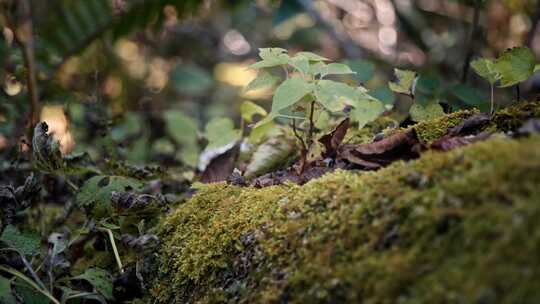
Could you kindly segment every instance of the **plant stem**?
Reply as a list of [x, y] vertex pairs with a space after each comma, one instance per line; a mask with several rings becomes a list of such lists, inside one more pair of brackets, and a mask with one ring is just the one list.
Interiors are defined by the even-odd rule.
[[494, 85], [492, 84], [490, 84], [491, 97], [490, 114], [491, 115], [493, 114], [494, 106]]
[[309, 119], [309, 127], [307, 141], [308, 147], [308, 151], [312, 144], [312, 139], [314, 128], [314, 122], [313, 118], [314, 114], [315, 103], [314, 99], [311, 103]]
[[41, 288], [29, 278], [20, 272], [14, 269], [0, 265], [0, 271], [3, 271], [11, 274], [23, 280], [24, 281], [39, 292], [43, 294], [45, 296], [55, 304], [61, 304], [55, 297], [48, 292], [48, 291]]
[[115, 257], [120, 273], [122, 273], [124, 272], [123, 267], [117, 248], [115, 243], [114, 236], [111, 230], [107, 228], [99, 228], [97, 229], [101, 231], [107, 233], [109, 237], [111, 245], [112, 246]]
[[292, 124], [293, 133], [301, 143], [300, 160], [300, 168], [298, 173], [300, 176], [303, 172], [305, 168], [307, 159], [307, 154], [308, 150], [305, 142], [303, 138], [298, 134], [296, 126], [296, 121], [297, 120], [293, 119]]

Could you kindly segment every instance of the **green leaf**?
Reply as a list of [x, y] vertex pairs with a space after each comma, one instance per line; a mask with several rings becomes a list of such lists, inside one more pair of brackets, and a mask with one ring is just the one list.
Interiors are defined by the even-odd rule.
[[253, 121], [253, 117], [256, 115], [266, 116], [267, 115], [267, 111], [265, 109], [258, 105], [250, 101], [245, 101], [241, 104], [240, 109], [240, 111], [242, 119], [248, 123], [250, 123]]
[[346, 84], [334, 81], [328, 80], [320, 80], [317, 84], [315, 92], [316, 100], [327, 109], [331, 112], [335, 112], [342, 111], [346, 105], [355, 105], [358, 98], [358, 93], [356, 89]]
[[317, 62], [324, 61], [329, 61], [330, 59], [324, 57], [311, 52], [299, 52], [295, 55], [299, 56], [298, 55], [305, 57], [310, 61], [319, 61]]
[[313, 89], [313, 85], [309, 83], [300, 76], [294, 76], [286, 80], [277, 88], [273, 97], [272, 108], [272, 113], [277, 113], [281, 110], [293, 105], [300, 100], [305, 96], [310, 93], [311, 93]]
[[286, 50], [281, 48], [260, 48], [259, 51], [259, 55], [263, 60], [255, 63], [249, 66], [249, 68], [254, 69], [273, 67], [286, 64], [289, 62], [289, 57]]
[[257, 126], [252, 129], [247, 139], [248, 143], [255, 145], [257, 145], [262, 141], [272, 136], [274, 136], [280, 133], [281, 132], [279, 126], [278, 126], [271, 120], [263, 124]]
[[302, 55], [296, 55], [289, 61], [289, 65], [290, 65], [300, 72], [303, 76], [309, 72], [310, 68], [310, 64], [308, 58]]
[[308, 74], [315, 76], [321, 74], [324, 69], [325, 69], [326, 65], [324, 62], [316, 62], [311, 64], [310, 63], [309, 72]]
[[344, 64], [340, 63], [330, 63], [322, 68], [321, 73], [321, 78], [323, 78], [328, 75], [336, 75], [351, 74], [356, 73], [352, 71], [350, 67]]
[[5, 229], [0, 237], [0, 241], [6, 244], [8, 247], [16, 249], [22, 254], [26, 256], [30, 256], [39, 253], [40, 247], [40, 238], [38, 235], [30, 233], [21, 233], [16, 227], [12, 225], [5, 226]]
[[261, 59], [266, 60], [271, 60], [279, 58], [280, 55], [288, 53], [286, 52], [288, 51], [282, 48], [259, 48], [259, 55]]
[[24, 304], [49, 304], [52, 302], [41, 293], [27, 283], [18, 278], [15, 281], [14, 288], [16, 292], [22, 299]]
[[205, 70], [196, 65], [190, 64], [185, 65], [178, 65], [171, 73], [171, 82], [178, 93], [191, 96], [199, 96], [204, 94], [208, 90], [212, 87], [213, 83], [213, 79], [209, 73]]
[[367, 82], [373, 77], [375, 69], [375, 65], [371, 62], [366, 60], [347, 60], [343, 62], [343, 63], [349, 66], [353, 72], [355, 72], [354, 78], [362, 83], [366, 83]]
[[368, 92], [371, 96], [379, 100], [385, 104], [386, 105], [393, 105], [395, 101], [395, 96], [393, 92], [385, 85], [372, 89]]
[[408, 94], [412, 94], [412, 88], [414, 81], [416, 77], [416, 73], [412, 71], [406, 70], [395, 69], [395, 75], [397, 78], [397, 82], [389, 82], [388, 84], [390, 89], [393, 91], [397, 93]]
[[110, 203], [111, 195], [113, 191], [119, 192], [131, 190], [140, 190], [144, 185], [143, 183], [135, 179], [119, 176], [112, 176], [98, 175], [89, 179], [84, 183], [76, 197], [76, 203], [77, 207], [82, 207], [91, 212], [93, 216], [97, 219], [110, 216], [113, 214], [113, 209]]
[[12, 293], [11, 292], [11, 280], [4, 278], [6, 277], [0, 276], [0, 303], [9, 304], [16, 304], [16, 300]]
[[248, 84], [244, 90], [246, 92], [254, 90], [264, 89], [270, 87], [274, 86], [280, 79], [279, 77], [274, 76], [269, 73], [265, 71], [260, 71], [255, 79], [254, 79]]
[[273, 119], [277, 117], [278, 113], [275, 113], [271, 112], [264, 118], [258, 122], [257, 122], [253, 128], [253, 130], [264, 126], [273, 122]]
[[533, 74], [536, 64], [536, 59], [534, 53], [529, 48], [523, 47], [515, 47], [506, 51], [496, 60], [494, 65], [496, 70], [500, 75], [501, 82], [500, 87], [506, 87], [514, 85], [527, 79]]
[[109, 300], [113, 300], [113, 286], [112, 277], [108, 271], [98, 268], [89, 268], [82, 274], [78, 276], [71, 278], [74, 279], [85, 280], [88, 282], [104, 297]]
[[471, 66], [476, 73], [480, 76], [487, 80], [489, 83], [493, 85], [498, 80], [500, 76], [495, 68], [495, 64], [493, 60], [488, 59], [484, 58], [480, 58], [471, 62]]
[[214, 118], [206, 124], [205, 132], [205, 136], [208, 140], [208, 144], [207, 149], [217, 148], [225, 146], [240, 139], [240, 130], [234, 129], [234, 124], [232, 120], [228, 118]]
[[163, 115], [166, 125], [167, 132], [174, 140], [182, 145], [182, 149], [180, 154], [183, 162], [193, 167], [197, 165], [198, 159], [199, 149], [197, 141], [198, 141], [198, 134], [197, 136], [198, 129], [196, 120], [186, 115], [182, 112], [177, 110], [168, 110]]
[[367, 100], [363, 101], [360, 105], [352, 109], [351, 114], [350, 112], [350, 117], [353, 122], [357, 122], [359, 128], [363, 128], [366, 124], [373, 121], [378, 118], [381, 114], [385, 112], [385, 107], [383, 103], [377, 100], [371, 99], [373, 100]]
[[478, 90], [470, 86], [463, 84], [458, 84], [452, 88], [452, 93], [460, 100], [468, 105], [473, 106], [479, 106], [480, 104], [484, 104], [488, 100], [487, 97]]
[[286, 162], [288, 158], [296, 152], [295, 147], [296, 149], [295, 141], [285, 137], [281, 136], [272, 138], [257, 147], [250, 160], [248, 163], [245, 174], [246, 178], [251, 178], [273, 171], [280, 166], [283, 166]]
[[444, 115], [444, 111], [441, 105], [436, 101], [430, 101], [425, 107], [415, 102], [411, 107], [409, 111], [412, 121], [419, 122], [436, 118]]

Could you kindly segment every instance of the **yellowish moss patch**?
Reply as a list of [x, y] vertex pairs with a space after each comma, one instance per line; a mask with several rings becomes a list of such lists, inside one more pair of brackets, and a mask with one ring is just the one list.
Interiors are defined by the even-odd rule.
[[417, 161], [396, 163], [376, 172], [358, 173], [339, 171], [310, 182], [304, 186], [288, 185], [261, 189], [243, 188], [222, 184], [207, 186], [162, 222], [162, 263], [153, 293], [161, 303], [180, 302], [307, 303], [327, 302], [406, 303], [487, 302], [514, 303], [522, 299], [540, 301], [540, 270], [537, 266], [540, 241], [540, 137], [520, 140], [497, 138], [445, 153], [427, 152]]

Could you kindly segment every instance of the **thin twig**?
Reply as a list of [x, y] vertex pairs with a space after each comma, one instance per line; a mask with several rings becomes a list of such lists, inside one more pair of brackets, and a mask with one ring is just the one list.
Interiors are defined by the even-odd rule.
[[21, 252], [19, 250], [12, 248], [2, 248], [0, 251], [12, 251], [17, 253], [20, 257], [27, 270], [35, 281], [38, 283], [41, 288], [45, 289], [45, 286], [36, 273], [33, 269], [31, 265]]
[[98, 228], [100, 231], [108, 233], [111, 245], [112, 246], [115, 257], [120, 273], [122, 273], [124, 272], [123, 267], [118, 250], [115, 243], [114, 236], [111, 229], [106, 228]]

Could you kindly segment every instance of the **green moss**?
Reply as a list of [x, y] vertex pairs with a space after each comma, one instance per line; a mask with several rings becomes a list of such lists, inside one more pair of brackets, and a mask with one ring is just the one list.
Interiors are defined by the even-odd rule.
[[[207, 186], [163, 221], [161, 231], [163, 243], [161, 253], [162, 264], [153, 291], [155, 297], [162, 303], [200, 302], [204, 303], [227, 302], [259, 303], [264, 302], [314, 303], [321, 302], [344, 303], [535, 303], [540, 301], [540, 154], [540, 136], [518, 140], [496, 138], [445, 153], [427, 152], [417, 161], [398, 162], [378, 171], [359, 174], [341, 171], [326, 175], [303, 186], [289, 185], [261, 189], [243, 188], [222, 184]], [[448, 126], [455, 124], [455, 120], [449, 120]], [[464, 113], [454, 119], [462, 119]]]
[[493, 122], [493, 126], [500, 130], [507, 131], [512, 131], [516, 129], [522, 125], [523, 121], [533, 117], [540, 118], [540, 102], [522, 102], [513, 106], [505, 108], [495, 113], [492, 120]]
[[412, 127], [415, 131], [421, 143], [430, 145], [429, 144], [447, 134], [448, 130], [449, 129], [460, 124], [465, 119], [477, 112], [478, 111], [466, 110], [462, 110], [432, 120], [421, 122], [417, 124]]

